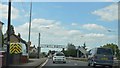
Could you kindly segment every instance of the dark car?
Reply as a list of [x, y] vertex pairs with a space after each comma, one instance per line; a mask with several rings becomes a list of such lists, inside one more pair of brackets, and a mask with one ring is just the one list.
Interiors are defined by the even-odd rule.
[[108, 48], [95, 48], [89, 51], [88, 60], [88, 66], [92, 66], [95, 67], [97, 65], [107, 66], [112, 67], [113, 65], [113, 56], [114, 58], [112, 49]]

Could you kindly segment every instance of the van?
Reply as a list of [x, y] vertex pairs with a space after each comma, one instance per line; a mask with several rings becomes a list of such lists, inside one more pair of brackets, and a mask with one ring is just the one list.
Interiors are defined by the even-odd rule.
[[95, 49], [91, 49], [88, 54], [88, 66], [93, 66], [94, 67], [98, 65], [106, 66], [110, 66], [108, 67], [112, 68], [113, 64], [113, 57], [114, 57], [112, 49], [108, 48], [93, 48]]

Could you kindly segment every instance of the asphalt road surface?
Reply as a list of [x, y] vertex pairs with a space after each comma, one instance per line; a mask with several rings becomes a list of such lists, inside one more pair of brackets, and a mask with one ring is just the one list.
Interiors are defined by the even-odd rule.
[[[87, 64], [89, 63], [86, 62], [73, 60], [67, 60], [67, 62], [65, 63], [54, 63], [53, 64], [52, 59], [49, 59], [45, 62], [46, 63], [42, 65], [42, 68], [95, 68], [93, 67], [88, 67]], [[97, 66], [99, 67], [95, 67], [98, 68], [104, 68], [100, 66]], [[107, 66], [106, 68], [108, 68]]]

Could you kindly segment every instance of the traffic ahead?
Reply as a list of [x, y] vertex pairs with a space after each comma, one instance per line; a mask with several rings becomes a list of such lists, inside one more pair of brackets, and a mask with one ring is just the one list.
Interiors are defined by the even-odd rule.
[[[38, 67], [41, 68], [95, 68], [93, 67], [87, 66], [88, 64], [88, 62], [79, 61], [73, 60], [66, 60], [66, 63], [54, 63], [53, 64], [52, 59], [48, 59], [42, 67]], [[96, 67], [98, 68], [102, 68], [104, 67], [98, 66]], [[106, 66], [106, 68], [107, 68], [107, 67]]]
[[76, 60], [70, 59], [66, 59], [66, 58], [63, 52], [56, 52], [53, 56], [52, 58], [48, 58], [44, 64], [43, 63], [42, 68], [64, 68], [62, 67], [67, 68], [91, 68], [96, 67], [100, 68], [107, 67], [112, 68], [113, 66], [113, 53], [111, 49], [109, 48], [95, 48], [91, 50], [87, 53], [89, 54], [87, 60], [85, 61]]

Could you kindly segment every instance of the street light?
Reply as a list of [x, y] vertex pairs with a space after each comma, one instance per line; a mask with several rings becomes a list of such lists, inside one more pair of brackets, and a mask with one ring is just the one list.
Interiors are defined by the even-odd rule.
[[2, 27], [4, 23], [0, 21], [0, 50], [3, 50], [1, 49], [3, 46], [3, 36], [2, 31]]
[[28, 40], [28, 48], [27, 46], [28, 57], [29, 59], [29, 50], [31, 43], [31, 39], [30, 41], [31, 37], [31, 25], [32, 13], [32, 2], [31, 0], [30, 7], [30, 18], [29, 23], [29, 27]]
[[[40, 42], [41, 37], [41, 33], [39, 33], [38, 40], [38, 58], [40, 58], [41, 49]], [[43, 28], [50, 29], [50, 27], [49, 27], [45, 27]]]
[[80, 46], [78, 46], [77, 53], [77, 58], [79, 58], [79, 52]]
[[40, 46], [40, 38], [41, 34], [39, 32], [38, 44], [38, 58], [40, 58], [41, 47]]
[[6, 61], [6, 66], [9, 66], [10, 62], [10, 55], [9, 51], [10, 45], [10, 32], [11, 34], [10, 30], [11, 20], [11, 0], [9, 0], [8, 11], [8, 30], [7, 35], [8, 39], [7, 40], [8, 43], [7, 48], [7, 52], [6, 56], [7, 54]]
[[[114, 56], [116, 59], [116, 53], [117, 55], [116, 50], [116, 46], [114, 46]], [[110, 30], [106, 30], [110, 33], [116, 32], [114, 31], [113, 31], [109, 29]], [[118, 36], [119, 37], [119, 33]], [[118, 38], [118, 39], [119, 39], [120, 38]], [[116, 41], [115, 42], [116, 44]]]

